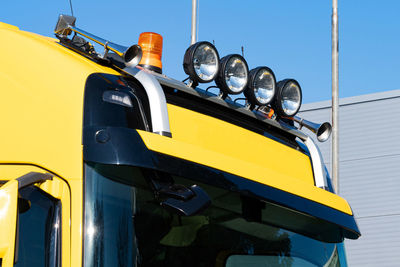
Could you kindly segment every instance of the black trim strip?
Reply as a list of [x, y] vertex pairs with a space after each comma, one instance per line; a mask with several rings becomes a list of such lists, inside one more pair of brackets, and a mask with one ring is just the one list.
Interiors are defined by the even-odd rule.
[[18, 188], [20, 189], [36, 183], [46, 182], [44, 181], [48, 180], [52, 180], [53, 175], [46, 173], [30, 172], [16, 179], [17, 181], [18, 179]]
[[[197, 181], [221, 187], [228, 190], [247, 194], [301, 213], [307, 216], [311, 216], [331, 224], [327, 228], [332, 229], [332, 224], [340, 228], [342, 238], [356, 239], [360, 236], [360, 232], [353, 216], [347, 214], [332, 208], [278, 189], [249, 180], [226, 172], [168, 155], [152, 151], [147, 148], [137, 131], [128, 128], [108, 127], [85, 127], [83, 142], [84, 148], [83, 152], [84, 160], [97, 163], [119, 165], [127, 165], [147, 168], [165, 172], [176, 175], [190, 178]], [[107, 132], [110, 137], [108, 141], [104, 143], [96, 141], [96, 132], [101, 131]], [[340, 242], [341, 240], [337, 238], [335, 239], [330, 239], [329, 242]]]

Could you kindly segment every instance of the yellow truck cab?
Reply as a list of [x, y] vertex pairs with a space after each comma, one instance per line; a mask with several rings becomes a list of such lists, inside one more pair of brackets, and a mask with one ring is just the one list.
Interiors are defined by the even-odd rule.
[[[344, 239], [358, 239], [360, 233], [348, 203], [334, 192], [320, 153], [312, 138], [299, 130], [303, 126], [313, 129], [322, 141], [329, 137], [329, 124], [316, 125], [295, 116], [301, 104], [301, 87], [295, 80], [289, 79], [276, 83], [272, 70], [265, 67], [249, 70], [244, 58], [239, 55], [230, 55], [220, 58], [216, 48], [208, 42], [199, 42], [189, 47], [184, 58], [184, 69], [190, 79], [185, 83], [163, 75], [161, 61], [162, 37], [154, 33], [144, 33], [136, 46], [124, 47], [103, 39], [76, 27], [74, 16], [60, 15], [55, 31], [56, 38], [43, 37], [0, 22], [0, 49], [2, 53], [0, 68], [1, 95], [0, 100], [0, 267], [21, 266], [230, 266], [347, 266], [343, 243]], [[217, 96], [196, 86], [214, 80], [221, 93]], [[244, 91], [248, 104], [242, 105], [230, 100], [230, 96]], [[95, 51], [94, 43], [100, 44], [105, 51]]]

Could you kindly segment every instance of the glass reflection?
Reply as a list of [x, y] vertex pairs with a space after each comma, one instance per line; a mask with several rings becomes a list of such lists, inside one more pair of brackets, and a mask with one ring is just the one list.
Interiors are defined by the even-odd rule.
[[18, 219], [18, 225], [16, 246], [17, 260], [14, 267], [37, 266], [59, 267], [61, 264], [61, 202], [35, 186], [29, 186], [19, 190], [20, 198], [30, 202], [29, 209], [23, 211], [19, 210]]
[[206, 81], [211, 81], [216, 76], [218, 68], [217, 61], [217, 53], [206, 44], [201, 44], [196, 50], [194, 54], [193, 60], [194, 64], [194, 69], [197, 75], [202, 79]]
[[267, 71], [265, 71], [261, 70], [257, 75], [254, 82], [254, 87], [255, 95], [258, 101], [262, 104], [266, 104], [270, 102], [273, 97], [275, 92], [274, 79], [272, 75]]
[[104, 178], [96, 172], [94, 168], [88, 166], [86, 169], [85, 192], [85, 228], [84, 251], [85, 249], [84, 262], [84, 266], [136, 266], [136, 255], [135, 234], [133, 225], [134, 209], [135, 189], [132, 187]]
[[239, 92], [243, 90], [247, 83], [248, 76], [247, 69], [245, 63], [241, 60], [235, 57], [231, 57], [228, 61], [226, 65], [225, 74], [225, 80], [228, 87], [231, 91], [235, 92]]
[[282, 93], [282, 107], [284, 111], [287, 115], [291, 115], [295, 113], [297, 110], [300, 104], [300, 90], [298, 86], [294, 83], [291, 82], [283, 88]]
[[[212, 199], [212, 205], [202, 213], [189, 217], [179, 216], [161, 207], [145, 178], [150, 171], [128, 166], [114, 167], [97, 165], [86, 165], [85, 196], [85, 225], [84, 262], [85, 266], [123, 266], [158, 267], [167, 266], [182, 267], [191, 266], [195, 267], [212, 266], [281, 266], [289, 267], [308, 266], [327, 266], [331, 267], [346, 266], [345, 259], [341, 258], [339, 264], [340, 250], [338, 255], [337, 244], [321, 242], [287, 230], [270, 225], [267, 221], [274, 214], [272, 206], [265, 202], [211, 185], [197, 182]], [[176, 176], [172, 176], [176, 184], [188, 186], [195, 181]]]

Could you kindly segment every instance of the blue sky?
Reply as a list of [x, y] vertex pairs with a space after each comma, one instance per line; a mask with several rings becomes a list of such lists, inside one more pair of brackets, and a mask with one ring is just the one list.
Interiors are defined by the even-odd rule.
[[[331, 99], [331, 1], [315, 0], [306, 1], [294, 0], [249, 0], [245, 1], [199, 0], [199, 19], [198, 40], [214, 41], [221, 57], [233, 53], [240, 53], [242, 45], [250, 69], [262, 65], [269, 66], [275, 73], [277, 79], [294, 78], [300, 82], [303, 90], [303, 103], [306, 103]], [[339, 0], [339, 63], [340, 97], [345, 97], [382, 91], [400, 89], [398, 80], [400, 68], [400, 17], [397, 12], [400, 8], [400, 1], [392, 0], [379, 1]], [[74, 14], [77, 18], [76, 26], [113, 42], [127, 46], [136, 43], [141, 32], [150, 31], [162, 34], [164, 38], [163, 61], [163, 72], [167, 75], [180, 80], [186, 78], [182, 67], [183, 55], [190, 42], [190, 34], [191, 0], [167, 1], [163, 0], [141, 1], [116, 0], [112, 1], [82, 1], [72, 0]], [[14, 0], [0, 3], [0, 21], [15, 25], [22, 29], [51, 37], [59, 14], [71, 14], [68, 0], [57, 1], [45, 0], [28, 1]]]

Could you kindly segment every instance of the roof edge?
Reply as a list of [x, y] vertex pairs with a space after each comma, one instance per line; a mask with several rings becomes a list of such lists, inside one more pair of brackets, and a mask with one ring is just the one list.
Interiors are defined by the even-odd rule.
[[[387, 99], [400, 97], [400, 89], [396, 89], [398, 90], [392, 90], [388, 91], [369, 94], [360, 95], [356, 96], [341, 98], [339, 100], [339, 106], [344, 106], [352, 104], [364, 103], [365, 102], [377, 101]], [[331, 107], [331, 100], [327, 100], [325, 101], [315, 102], [304, 104], [302, 106], [300, 110], [300, 112], [329, 108]]]

